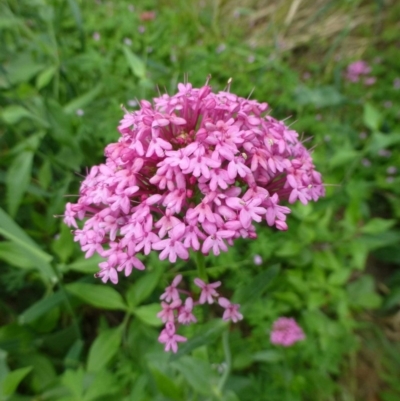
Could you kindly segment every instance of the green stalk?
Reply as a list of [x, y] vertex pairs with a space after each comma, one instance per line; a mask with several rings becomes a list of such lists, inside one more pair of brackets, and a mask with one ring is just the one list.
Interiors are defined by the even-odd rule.
[[204, 256], [201, 252], [197, 252], [196, 257], [196, 262], [198, 275], [200, 279], [207, 283], [208, 281], [207, 272], [206, 274], [205, 260]]
[[226, 367], [222, 376], [219, 382], [218, 387], [219, 392], [222, 396], [222, 392], [228, 378], [231, 370], [232, 360], [229, 344], [229, 329], [228, 329], [223, 333], [222, 338], [222, 343], [225, 357]]

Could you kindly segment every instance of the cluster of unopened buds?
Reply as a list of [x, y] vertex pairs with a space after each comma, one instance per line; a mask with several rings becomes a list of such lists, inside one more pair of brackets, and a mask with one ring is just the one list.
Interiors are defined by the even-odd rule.
[[[227, 90], [213, 93], [207, 81], [203, 87], [194, 89], [190, 83], [178, 84], [178, 93], [172, 96], [164, 94], [150, 102], [142, 99], [139, 110], [126, 112], [118, 128], [122, 137], [105, 148], [106, 163], [92, 167], [81, 185], [77, 203], [67, 203], [63, 221], [74, 229], [74, 240], [79, 242], [87, 258], [97, 253], [105, 259], [99, 264], [100, 270], [95, 276], [106, 282], [118, 283], [118, 272], [128, 277], [134, 268], [141, 270], [146, 268], [138, 256], [159, 250], [159, 258], [175, 263], [178, 258], [185, 260], [189, 259], [189, 251], [218, 255], [233, 245], [236, 238], [257, 238], [255, 223], [264, 221], [279, 230], [287, 230], [286, 216], [291, 209], [281, 203], [317, 201], [325, 192], [320, 173], [315, 170], [311, 155], [300, 140], [297, 132], [267, 114], [268, 104], [240, 97], [230, 92], [230, 81]], [[184, 340], [176, 334], [176, 322], [184, 324], [194, 319], [190, 309], [196, 304], [190, 297], [182, 304], [180, 300], [171, 298], [171, 303], [165, 303], [161, 317], [167, 324], [159, 339], [169, 349], [176, 350], [176, 343]], [[224, 318], [234, 320], [241, 318], [236, 307], [224, 298], [218, 297], [218, 303], [225, 309]], [[199, 302], [214, 300], [215, 296], [204, 298], [206, 293], [203, 287]], [[83, 226], [78, 226], [77, 220], [84, 220]], [[199, 278], [195, 284], [201, 287]]]
[[[244, 318], [239, 311], [240, 304], [233, 304], [226, 298], [220, 296], [216, 290], [221, 285], [220, 281], [213, 283], [206, 283], [198, 277], [194, 279], [194, 284], [202, 290], [198, 301], [194, 301], [191, 293], [177, 288], [182, 279], [182, 275], [178, 275], [166, 289], [164, 293], [160, 296], [162, 311], [157, 315], [165, 324], [165, 328], [162, 330], [158, 339], [160, 343], [165, 344], [165, 351], [171, 351], [176, 353], [178, 349], [178, 342], [185, 342], [187, 338], [175, 333], [179, 324], [187, 325], [192, 323], [196, 323], [197, 320], [193, 313], [194, 306], [207, 303], [212, 304], [216, 301], [224, 310], [222, 319], [226, 321], [231, 321], [235, 323]], [[183, 303], [179, 294], [188, 295]]]

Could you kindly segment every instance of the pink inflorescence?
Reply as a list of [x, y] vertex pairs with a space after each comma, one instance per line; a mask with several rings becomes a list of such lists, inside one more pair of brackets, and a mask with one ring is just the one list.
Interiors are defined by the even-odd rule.
[[[171, 351], [176, 353], [178, 349], [178, 342], [186, 342], [186, 338], [175, 333], [180, 324], [187, 325], [198, 322], [193, 313], [193, 309], [196, 305], [208, 303], [209, 304], [218, 303], [224, 310], [222, 318], [225, 321], [231, 321], [235, 323], [244, 318], [239, 311], [240, 304], [233, 304], [227, 299], [221, 296], [216, 290], [221, 284], [220, 281], [213, 283], [206, 283], [202, 280], [198, 278], [193, 279], [195, 284], [201, 291], [198, 301], [194, 301], [193, 295], [185, 290], [180, 290], [177, 288], [182, 279], [182, 275], [178, 274], [174, 279], [170, 285], [166, 287], [165, 291], [160, 297], [162, 310], [157, 315], [165, 324], [165, 328], [162, 330], [158, 339], [160, 343], [165, 344], [165, 351]], [[180, 294], [187, 295], [183, 304]]]
[[364, 84], [368, 86], [372, 85], [376, 82], [376, 78], [371, 76], [366, 76], [371, 73], [371, 68], [364, 60], [360, 60], [352, 63], [348, 65], [346, 73], [346, 79], [351, 82], [359, 82], [361, 77], [365, 77]]
[[[178, 93], [172, 96], [164, 94], [150, 102], [142, 100], [138, 111], [126, 112], [118, 127], [121, 134], [119, 141], [105, 148], [106, 163], [92, 167], [82, 183], [77, 204], [67, 203], [64, 218], [65, 223], [75, 228], [74, 235], [88, 258], [96, 252], [106, 259], [100, 265], [98, 276], [104, 281], [118, 282], [118, 271], [129, 276], [133, 268], [141, 270], [145, 267], [136, 255], [159, 251], [160, 260], [167, 259], [173, 264], [178, 258], [188, 260], [190, 249], [207, 254], [211, 251], [216, 255], [232, 246], [236, 238], [257, 238], [254, 223], [264, 221], [280, 230], [287, 230], [286, 216], [291, 210], [281, 202], [293, 203], [299, 201], [305, 204], [324, 195], [321, 175], [315, 170], [310, 153], [299, 140], [298, 133], [266, 113], [269, 105], [240, 97], [228, 91], [213, 93], [207, 84], [198, 90], [189, 83], [178, 85]], [[77, 219], [85, 221], [82, 228], [78, 228]]]
[[306, 339], [303, 331], [293, 318], [280, 317], [273, 323], [273, 327], [270, 336], [270, 340], [272, 344], [286, 346], [284, 347], [289, 347], [297, 342]]

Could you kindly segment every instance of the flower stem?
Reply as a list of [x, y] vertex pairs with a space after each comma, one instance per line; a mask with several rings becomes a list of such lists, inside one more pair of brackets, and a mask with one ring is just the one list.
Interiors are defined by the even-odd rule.
[[196, 259], [197, 271], [200, 279], [207, 283], [208, 281], [207, 272], [206, 274], [205, 260], [204, 256], [201, 252], [197, 252], [196, 257]]
[[228, 329], [223, 333], [222, 338], [222, 343], [225, 357], [226, 367], [220, 380], [218, 385], [218, 389], [221, 395], [231, 370], [232, 361], [230, 349], [229, 344], [229, 329]]

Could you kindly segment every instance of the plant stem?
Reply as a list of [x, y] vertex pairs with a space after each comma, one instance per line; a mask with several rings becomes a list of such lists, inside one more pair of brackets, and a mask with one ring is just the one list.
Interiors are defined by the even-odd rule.
[[218, 389], [221, 395], [231, 370], [232, 361], [230, 349], [229, 344], [229, 329], [228, 329], [223, 333], [222, 337], [222, 341], [224, 353], [225, 357], [226, 367], [218, 385]]
[[201, 279], [207, 283], [208, 281], [207, 272], [206, 274], [205, 260], [204, 256], [201, 252], [197, 252], [196, 255], [196, 259], [197, 271], [200, 279]]

